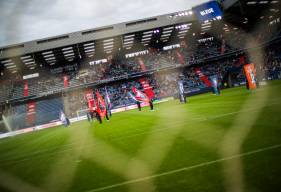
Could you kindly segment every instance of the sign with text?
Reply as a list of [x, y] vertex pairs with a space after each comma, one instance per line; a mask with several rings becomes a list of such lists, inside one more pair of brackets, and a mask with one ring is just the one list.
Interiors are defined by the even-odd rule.
[[223, 14], [221, 9], [218, 3], [219, 2], [214, 1], [210, 1], [210, 2], [205, 3], [195, 7], [192, 9], [195, 14], [196, 14], [197, 18], [200, 22], [203, 22], [213, 20], [219, 20], [221, 19]]

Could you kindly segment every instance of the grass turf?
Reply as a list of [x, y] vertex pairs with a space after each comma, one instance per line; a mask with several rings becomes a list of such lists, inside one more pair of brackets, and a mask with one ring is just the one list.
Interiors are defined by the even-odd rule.
[[[276, 81], [255, 91], [247, 91], [244, 87], [224, 90], [221, 96], [214, 96], [209, 93], [189, 98], [189, 104], [183, 105], [176, 101], [172, 101], [156, 105], [156, 110], [151, 112], [145, 107], [142, 112], [135, 110], [113, 115], [111, 120], [100, 125], [96, 122], [92, 123], [85, 121], [72, 124], [69, 128], [58, 127], [0, 140], [0, 191], [47, 191], [54, 192], [71, 191], [75, 192], [96, 191], [225, 191], [234, 186], [239, 185], [245, 191], [279, 191], [281, 184], [281, 147], [281, 115], [281, 81]], [[229, 140], [237, 141], [241, 136], [242, 131], [246, 133], [239, 153], [222, 153], [222, 149], [227, 147], [237, 147], [235, 143], [227, 146]], [[237, 160], [241, 160], [241, 175], [237, 174], [236, 166]], [[235, 183], [235, 178], [240, 178], [244, 184]], [[225, 172], [229, 164], [231, 176]], [[252, 100], [254, 101], [250, 106], [244, 107]]]

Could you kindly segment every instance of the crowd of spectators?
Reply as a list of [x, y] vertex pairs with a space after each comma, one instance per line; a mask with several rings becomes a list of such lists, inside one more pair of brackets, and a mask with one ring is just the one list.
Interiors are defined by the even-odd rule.
[[[78, 87], [86, 84], [101, 83], [112, 80], [113, 81], [119, 78], [127, 78], [131, 75], [146, 71], [161, 70], [169, 67], [182, 66], [187, 66], [203, 62], [209, 58], [212, 58], [226, 54], [246, 47], [244, 40], [248, 34], [242, 33], [238, 30], [233, 32], [230, 34], [220, 35], [216, 38], [211, 38], [211, 40], [199, 41], [201, 39], [208, 39], [208, 36], [204, 36], [194, 39], [192, 43], [183, 41], [180, 48], [166, 51], [163, 51], [155, 49], [150, 49], [149, 54], [133, 58], [114, 59], [109, 59], [107, 63], [99, 64], [90, 66], [84, 63], [82, 67], [75, 67], [76, 71], [71, 71], [66, 74], [54, 74], [48, 73], [32, 80], [28, 80], [29, 95], [47, 95], [60, 92], [65, 88], [63, 80], [64, 76], [67, 75], [69, 83], [68, 87]], [[1, 82], [0, 91], [1, 89], [0, 100], [1, 102], [11, 99], [23, 98], [24, 81], [20, 79], [6, 80], [6, 83]], [[280, 58], [279, 50], [268, 50], [266, 55], [265, 62], [267, 64], [263, 66], [263, 69], [270, 78], [274, 79], [278, 77], [278, 68], [280, 71]], [[194, 74], [187, 74], [187, 78], [191, 79], [193, 85], [202, 86]], [[221, 62], [221, 66], [216, 69], [218, 70], [227, 70], [224, 68], [228, 67], [227, 62], [231, 64], [228, 58]], [[141, 67], [140, 60], [145, 64], [145, 70]], [[206, 74], [210, 71], [206, 64]], [[84, 73], [80, 74], [82, 70]]]
[[264, 57], [264, 61], [262, 67], [261, 65], [261, 70], [264, 75], [265, 73], [265, 78], [266, 80], [281, 79], [281, 55], [279, 43], [274, 45], [270, 46], [270, 48], [268, 48]]

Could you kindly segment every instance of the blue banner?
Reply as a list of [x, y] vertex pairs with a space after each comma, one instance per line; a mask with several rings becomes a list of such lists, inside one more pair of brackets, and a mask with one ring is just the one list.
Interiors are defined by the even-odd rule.
[[178, 82], [179, 94], [180, 98], [180, 102], [185, 102], [184, 88], [183, 83], [181, 80], [179, 81]]
[[218, 76], [216, 75], [214, 75], [210, 77], [211, 83], [212, 83], [213, 93], [217, 95], [220, 95], [220, 90]]

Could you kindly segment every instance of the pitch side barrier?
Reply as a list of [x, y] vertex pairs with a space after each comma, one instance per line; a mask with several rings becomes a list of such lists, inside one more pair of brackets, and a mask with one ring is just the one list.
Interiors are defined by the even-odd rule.
[[[5, 138], [23, 134], [28, 133], [35, 131], [43, 130], [44, 129], [56, 127], [62, 125], [62, 123], [60, 120], [56, 120], [47, 124], [40, 125], [33, 127], [22, 129], [19, 130], [6, 133], [0, 134], [0, 139], [4, 139]], [[115, 109], [112, 110], [112, 113], [119, 113], [131, 110], [136, 109], [138, 108], [136, 104], [135, 105], [131, 105]], [[78, 117], [70, 119], [71, 124], [72, 123], [82, 121], [87, 119], [87, 118], [86, 114], [85, 116]], [[175, 99], [173, 97], [169, 97], [167, 98], [155, 101], [156, 104], [167, 102]], [[148, 103], [144, 103], [140, 105], [143, 107], [149, 106], [149, 104]]]

